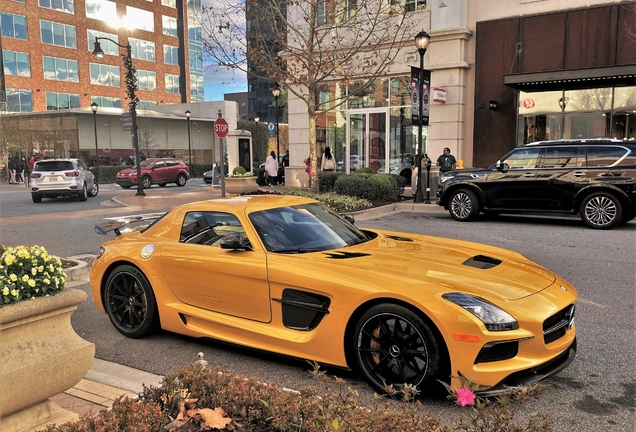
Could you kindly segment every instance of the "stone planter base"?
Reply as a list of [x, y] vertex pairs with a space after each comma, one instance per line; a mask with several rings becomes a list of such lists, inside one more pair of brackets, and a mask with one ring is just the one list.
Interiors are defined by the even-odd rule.
[[251, 177], [235, 178], [229, 177], [225, 179], [225, 189], [227, 193], [234, 194], [239, 194], [251, 192], [258, 190], [258, 185], [256, 182], [256, 177]]
[[61, 425], [71, 421], [73, 422], [79, 420], [79, 415], [70, 411], [61, 408], [58, 404], [51, 400], [46, 400], [14, 413], [0, 419], [0, 430], [16, 432], [27, 432], [41, 430], [47, 426], [52, 424]]
[[[77, 335], [71, 325], [71, 316], [79, 304], [86, 300], [87, 295], [84, 291], [67, 288], [54, 296], [42, 297], [3, 306], [0, 311], [0, 430], [17, 431], [37, 430], [37, 425], [67, 421], [68, 416], [55, 402], [46, 400], [72, 387], [84, 377], [90, 368], [94, 358], [95, 346]], [[6, 427], [7, 421], [16, 426]]]

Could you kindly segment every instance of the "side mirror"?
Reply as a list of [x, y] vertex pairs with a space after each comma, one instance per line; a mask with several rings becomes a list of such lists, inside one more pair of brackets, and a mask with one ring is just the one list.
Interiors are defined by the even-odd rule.
[[346, 220], [353, 225], [355, 225], [355, 220], [354, 216], [353, 216], [349, 214], [346, 214], [342, 215], [345, 220]]
[[509, 165], [500, 161], [497, 161], [496, 165], [496, 169], [501, 172], [507, 172], [509, 169]]
[[223, 237], [220, 242], [221, 249], [242, 250], [253, 250], [248, 238], [242, 233], [233, 233]]

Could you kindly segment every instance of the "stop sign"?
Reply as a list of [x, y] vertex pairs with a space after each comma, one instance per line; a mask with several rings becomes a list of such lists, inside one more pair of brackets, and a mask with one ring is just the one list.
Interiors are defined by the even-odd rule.
[[229, 127], [227, 122], [226, 120], [222, 118], [218, 118], [215, 122], [214, 126], [214, 130], [217, 137], [222, 138], [226, 137], [229, 131]]

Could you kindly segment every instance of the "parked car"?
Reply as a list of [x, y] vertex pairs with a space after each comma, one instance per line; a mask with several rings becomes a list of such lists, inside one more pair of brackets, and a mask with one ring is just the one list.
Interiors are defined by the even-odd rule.
[[593, 139], [543, 141], [528, 144], [513, 150], [489, 167], [480, 169], [467, 169], [452, 171], [441, 176], [437, 194], [437, 204], [445, 207], [453, 218], [459, 221], [473, 221], [480, 211], [487, 214], [531, 212], [578, 214], [586, 225], [595, 229], [608, 229], [631, 220], [636, 216], [636, 142], [601, 138]]
[[79, 159], [47, 159], [37, 161], [30, 176], [31, 182], [31, 194], [33, 203], [41, 203], [43, 198], [54, 198], [62, 196], [77, 196], [80, 201], [86, 201], [88, 197], [96, 197], [99, 191], [99, 187], [92, 172], [88, 169], [83, 161]]
[[[175, 183], [179, 186], [184, 186], [190, 177], [189, 168], [181, 159], [173, 158], [151, 158], [142, 161], [140, 165], [142, 180], [142, 185], [144, 189], [150, 188], [153, 184], [157, 184], [162, 187], [169, 183]], [[128, 189], [137, 184], [137, 166], [122, 170], [117, 173], [116, 180], [117, 184], [123, 188]]]
[[90, 280], [94, 304], [123, 336], [140, 339], [161, 328], [190, 337], [211, 338], [312, 361], [357, 370], [380, 392], [389, 384], [398, 388], [408, 383], [428, 392], [437, 379], [458, 385], [459, 374], [473, 380], [480, 394], [494, 394], [509, 386], [535, 382], [560, 371], [575, 359], [576, 348], [575, 303], [578, 291], [560, 277], [518, 253], [486, 245], [415, 234], [356, 228], [352, 216], [342, 217], [314, 199], [282, 195], [259, 195], [197, 202], [176, 207], [143, 229], [121, 230], [128, 223], [148, 216], [135, 216], [95, 226], [102, 235], [113, 230], [118, 237], [103, 244], [91, 266]]

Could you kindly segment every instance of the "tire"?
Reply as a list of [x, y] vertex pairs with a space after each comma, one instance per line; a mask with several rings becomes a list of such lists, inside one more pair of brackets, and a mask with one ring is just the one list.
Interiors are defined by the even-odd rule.
[[88, 192], [88, 196], [90, 197], [94, 197], [98, 195], [99, 191], [99, 186], [96, 181], [93, 184], [93, 188]]
[[35, 203], [41, 203], [42, 201], [42, 196], [34, 195], [32, 195], [32, 201]]
[[159, 183], [159, 185], [158, 183], [159, 187], [165, 187], [166, 185], [166, 183]]
[[122, 186], [124, 185], [120, 186], [124, 189], [129, 189], [132, 187], [130, 186]]
[[78, 195], [79, 201], [87, 201], [88, 197], [88, 194], [86, 184], [83, 184], [81, 193]]
[[405, 383], [424, 389], [436, 380], [440, 365], [440, 357], [438, 344], [430, 329], [424, 321], [412, 311], [402, 306], [391, 304], [381, 304], [370, 308], [359, 320], [355, 327], [352, 343], [357, 367], [371, 384], [380, 392], [384, 392], [387, 385], [392, 385], [397, 389], [401, 388]]
[[147, 189], [151, 187], [152, 185], [152, 179], [148, 176], [144, 176], [142, 179], [142, 185], [143, 189]]
[[623, 212], [621, 202], [613, 195], [606, 192], [598, 192], [592, 194], [585, 198], [581, 204], [579, 212], [582, 220], [588, 227], [595, 229], [608, 229], [612, 228], [621, 222], [623, 218]]
[[459, 189], [452, 194], [449, 200], [449, 213], [455, 220], [464, 222], [465, 221], [469, 221], [475, 219], [479, 213], [480, 207], [478, 199], [473, 191], [466, 189]]
[[103, 300], [107, 315], [115, 328], [123, 335], [130, 338], [141, 338], [153, 334], [159, 327], [159, 316], [155, 297], [147, 278], [135, 267], [128, 265], [123, 265], [116, 268], [109, 276], [106, 283]]
[[624, 215], [619, 225], [622, 225], [627, 223], [634, 219], [635, 216], [636, 218], [636, 213], [633, 213], [629, 214], [624, 214]]
[[179, 174], [176, 180], [176, 184], [180, 187], [182, 187], [186, 185], [187, 179], [185, 175], [183, 174]]

